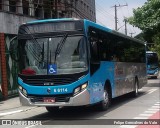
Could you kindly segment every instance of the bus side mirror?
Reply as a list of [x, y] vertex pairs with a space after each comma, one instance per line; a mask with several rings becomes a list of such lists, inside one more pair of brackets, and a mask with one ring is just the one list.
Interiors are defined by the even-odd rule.
[[18, 54], [17, 50], [18, 52], [18, 43], [17, 36], [13, 37], [10, 41], [10, 45], [9, 52], [11, 56], [12, 59], [16, 61], [20, 60], [19, 59]]

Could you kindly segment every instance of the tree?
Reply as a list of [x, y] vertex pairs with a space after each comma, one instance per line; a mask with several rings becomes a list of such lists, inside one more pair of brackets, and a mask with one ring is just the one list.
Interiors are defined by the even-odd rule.
[[[157, 52], [158, 52], [160, 58], [160, 0], [147, 0], [147, 1], [143, 6], [133, 10], [133, 16], [129, 18], [128, 17], [128, 22], [132, 25], [137, 27], [141, 29], [143, 33], [143, 38], [148, 42], [151, 49]], [[151, 44], [153, 45], [150, 45]]]
[[150, 50], [152, 51], [156, 51], [157, 52], [159, 57], [159, 62], [160, 60], [160, 31], [158, 34], [154, 35], [155, 36], [151, 39], [153, 39], [154, 45], [150, 47], [152, 48]]
[[144, 31], [146, 31], [151, 30], [149, 31], [155, 30], [157, 31], [160, 26], [160, 1], [158, 0], [148, 0], [143, 6], [133, 10], [134, 15], [132, 15], [134, 16], [129, 18], [129, 23], [139, 28]]

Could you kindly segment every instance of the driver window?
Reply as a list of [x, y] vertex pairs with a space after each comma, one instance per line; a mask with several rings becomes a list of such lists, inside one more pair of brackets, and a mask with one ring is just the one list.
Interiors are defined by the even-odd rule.
[[98, 36], [96, 32], [97, 31], [95, 31], [91, 29], [90, 30], [90, 34], [89, 32], [90, 36], [90, 45], [91, 57], [92, 61], [98, 61], [99, 60], [98, 57], [99, 59], [98, 50]]

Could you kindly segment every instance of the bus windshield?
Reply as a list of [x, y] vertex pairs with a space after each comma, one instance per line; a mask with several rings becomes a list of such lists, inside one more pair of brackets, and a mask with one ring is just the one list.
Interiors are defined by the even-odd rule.
[[19, 42], [19, 48], [20, 52], [19, 53], [21, 57], [20, 62], [21, 69], [21, 73], [25, 75], [42, 75], [63, 74], [72, 74], [82, 72], [88, 70], [87, 57], [87, 53], [86, 40], [84, 36], [80, 35], [59, 35], [55, 37], [46, 37], [42, 38], [42, 37], [38, 38], [38, 37], [30, 39], [20, 39]]
[[156, 53], [147, 53], [147, 64], [158, 64], [158, 58]]

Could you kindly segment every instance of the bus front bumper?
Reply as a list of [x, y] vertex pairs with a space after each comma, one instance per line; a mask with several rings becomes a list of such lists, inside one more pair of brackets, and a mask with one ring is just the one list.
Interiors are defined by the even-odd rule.
[[147, 77], [149, 78], [154, 77], [158, 77], [159, 75], [159, 71], [157, 70], [156, 72], [152, 73], [148, 72]]
[[22, 93], [19, 89], [19, 95], [20, 101], [23, 106], [61, 106], [59, 107], [66, 106], [81, 106], [90, 104], [90, 95], [87, 89], [85, 89], [85, 90], [76, 95], [72, 97], [70, 97], [68, 102], [56, 102], [52, 103], [40, 102], [33, 102], [32, 103], [31, 98], [28, 98], [22, 94]]

